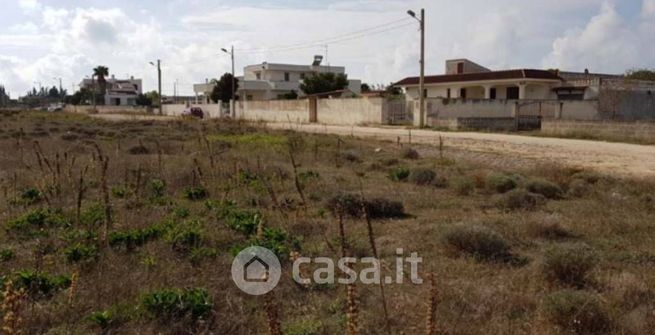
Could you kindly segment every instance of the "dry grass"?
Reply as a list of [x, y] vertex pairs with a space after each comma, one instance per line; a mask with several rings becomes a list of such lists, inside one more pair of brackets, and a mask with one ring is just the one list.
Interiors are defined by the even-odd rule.
[[[0, 230], [2, 291], [12, 282], [11, 292], [26, 289], [20, 305], [5, 300], [6, 308], [20, 310], [24, 334], [130, 333], [319, 334], [378, 334], [387, 333], [380, 286], [298, 285], [283, 276], [272, 301], [245, 295], [233, 284], [229, 271], [234, 251], [256, 242], [278, 251], [287, 274], [292, 266], [288, 258], [300, 255], [338, 258], [344, 253], [362, 257], [379, 254], [384, 274], [393, 273], [396, 248], [418, 252], [425, 262], [420, 267], [425, 284], [384, 285], [391, 333], [417, 334], [432, 330], [448, 334], [555, 334], [586, 330], [568, 326], [567, 311], [588, 311], [585, 300], [595, 304], [584, 325], [597, 322], [607, 334], [652, 334], [655, 278], [655, 186], [651, 180], [622, 180], [558, 166], [527, 167], [514, 156], [490, 161], [474, 153], [414, 146], [419, 156], [404, 157], [403, 149], [394, 143], [269, 131], [241, 122], [154, 121], [108, 122], [79, 116], [38, 113], [0, 113]], [[454, 257], [441, 241], [461, 222], [473, 224], [502, 238], [499, 256], [509, 253], [524, 260], [520, 267], [474, 257]], [[555, 295], [572, 285], [541, 274], [549, 251], [572, 244], [585, 244], [595, 252], [595, 266], [572, 283], [582, 294]], [[355, 199], [378, 199], [376, 206], [402, 208], [404, 215], [362, 217], [362, 201], [355, 201], [351, 213], [339, 225], [326, 204], [338, 194], [353, 194]], [[408, 171], [433, 170], [440, 183], [391, 181], [392, 170], [403, 166]], [[170, 296], [185, 299], [180, 311], [144, 298]], [[492, 171], [502, 171], [514, 181], [491, 177]], [[436, 288], [430, 289], [429, 272], [434, 272]], [[525, 190], [555, 195], [552, 200]], [[438, 291], [438, 302], [425, 295]], [[1, 319], [12, 319], [5, 308]], [[479, 241], [465, 246], [488, 245]]]

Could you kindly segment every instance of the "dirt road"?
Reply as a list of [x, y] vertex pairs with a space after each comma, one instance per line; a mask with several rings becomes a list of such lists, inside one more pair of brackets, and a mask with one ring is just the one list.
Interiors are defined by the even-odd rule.
[[459, 132], [440, 132], [429, 130], [411, 130], [395, 128], [377, 127], [358, 127], [315, 125], [303, 125], [274, 123], [267, 125], [272, 128], [293, 130], [314, 133], [324, 133], [362, 137], [396, 141], [400, 138], [403, 143], [409, 142], [410, 135], [412, 143], [439, 145], [439, 136], [442, 136], [445, 146], [464, 150], [476, 153], [497, 154], [498, 159], [510, 160], [514, 157], [537, 162], [549, 162], [594, 169], [601, 172], [630, 177], [655, 177], [655, 146], [555, 138], [546, 138], [516, 135], [483, 133]]
[[[570, 166], [589, 168], [616, 176], [637, 177], [655, 177], [655, 146], [582, 140], [538, 137], [502, 134], [459, 132], [440, 132], [429, 130], [412, 130], [388, 127], [359, 127], [307, 124], [303, 125], [283, 123], [268, 123], [268, 127], [276, 129], [291, 129], [302, 132], [332, 134], [384, 140], [408, 142], [416, 143], [438, 145], [441, 135], [447, 148], [463, 150], [495, 157], [490, 164], [497, 165], [499, 161], [511, 162], [513, 158], [537, 162], [558, 163]], [[96, 117], [114, 121], [125, 120], [168, 120], [176, 118], [156, 116], [94, 115]]]

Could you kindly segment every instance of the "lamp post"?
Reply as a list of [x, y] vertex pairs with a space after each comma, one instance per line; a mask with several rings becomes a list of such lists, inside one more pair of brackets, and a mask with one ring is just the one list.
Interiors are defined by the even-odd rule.
[[415, 12], [411, 10], [407, 11], [408, 15], [416, 19], [420, 24], [421, 40], [420, 63], [419, 95], [420, 109], [420, 117], [419, 126], [424, 128], [425, 124], [425, 104], [424, 81], [425, 57], [425, 10], [421, 8], [420, 17], [419, 19]]
[[230, 55], [231, 56], [231, 60], [232, 88], [232, 106], [231, 111], [232, 117], [236, 117], [236, 102], [235, 98], [236, 90], [235, 91], [236, 86], [235, 81], [236, 81], [235, 76], [235, 67], [234, 52], [234, 48], [232, 45], [230, 51], [224, 48], [220, 49], [224, 52]]
[[63, 92], [62, 79], [61, 77], [57, 78], [57, 77], [52, 78], [55, 80], [59, 79], [59, 92], [61, 99], [62, 104], [64, 101], [64, 97], [65, 97]]
[[151, 66], [155, 66], [157, 67], [158, 79], [158, 96], [159, 114], [163, 116], [162, 96], [161, 66], [161, 62], [158, 58], [156, 66], [153, 62], [149, 62]]

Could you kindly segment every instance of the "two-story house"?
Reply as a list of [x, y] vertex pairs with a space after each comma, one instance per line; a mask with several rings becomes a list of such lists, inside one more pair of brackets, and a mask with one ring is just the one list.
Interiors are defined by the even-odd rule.
[[[111, 78], [106, 79], [105, 105], [122, 106], [132, 106], [136, 105], [136, 99], [138, 95], [142, 94], [142, 80], [131, 77], [128, 79], [116, 79], [112, 74]], [[80, 88], [85, 88], [89, 90], [99, 92], [100, 89], [97, 80], [85, 79], [79, 84]]]

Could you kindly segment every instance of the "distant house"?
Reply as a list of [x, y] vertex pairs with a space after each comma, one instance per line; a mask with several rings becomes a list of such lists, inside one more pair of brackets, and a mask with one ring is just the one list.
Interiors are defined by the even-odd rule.
[[[112, 75], [110, 79], [106, 79], [105, 105], [122, 106], [136, 106], [136, 99], [138, 95], [142, 94], [142, 80], [131, 77], [128, 79], [117, 79]], [[80, 84], [80, 88], [85, 88], [92, 91], [95, 90], [99, 92], [97, 80], [85, 79]]]
[[[326, 73], [345, 74], [345, 67], [320, 65], [323, 57], [317, 56], [313, 64], [309, 65], [301, 65], [270, 63], [265, 62], [260, 64], [245, 66], [243, 77], [238, 77], [239, 82], [237, 95], [248, 100], [269, 100], [284, 99], [285, 95], [294, 92], [300, 97], [305, 96], [300, 89], [301, 81], [316, 73]], [[194, 90], [198, 98], [198, 102], [210, 103], [209, 97], [214, 86], [207, 81], [203, 84], [198, 84], [194, 85]], [[356, 94], [361, 93], [361, 80], [349, 80], [348, 90]]]
[[[446, 60], [445, 75], [425, 76], [424, 89], [425, 98], [463, 99], [516, 100], [591, 100], [602, 99], [604, 94], [619, 89], [632, 92], [636, 94], [651, 92], [655, 86], [655, 82], [634, 81], [626, 79], [620, 75], [590, 73], [587, 69], [583, 72], [565, 72], [557, 70], [519, 69], [494, 71], [466, 59]], [[403, 88], [408, 100], [419, 100], [419, 77], [407, 77], [394, 85]]]

